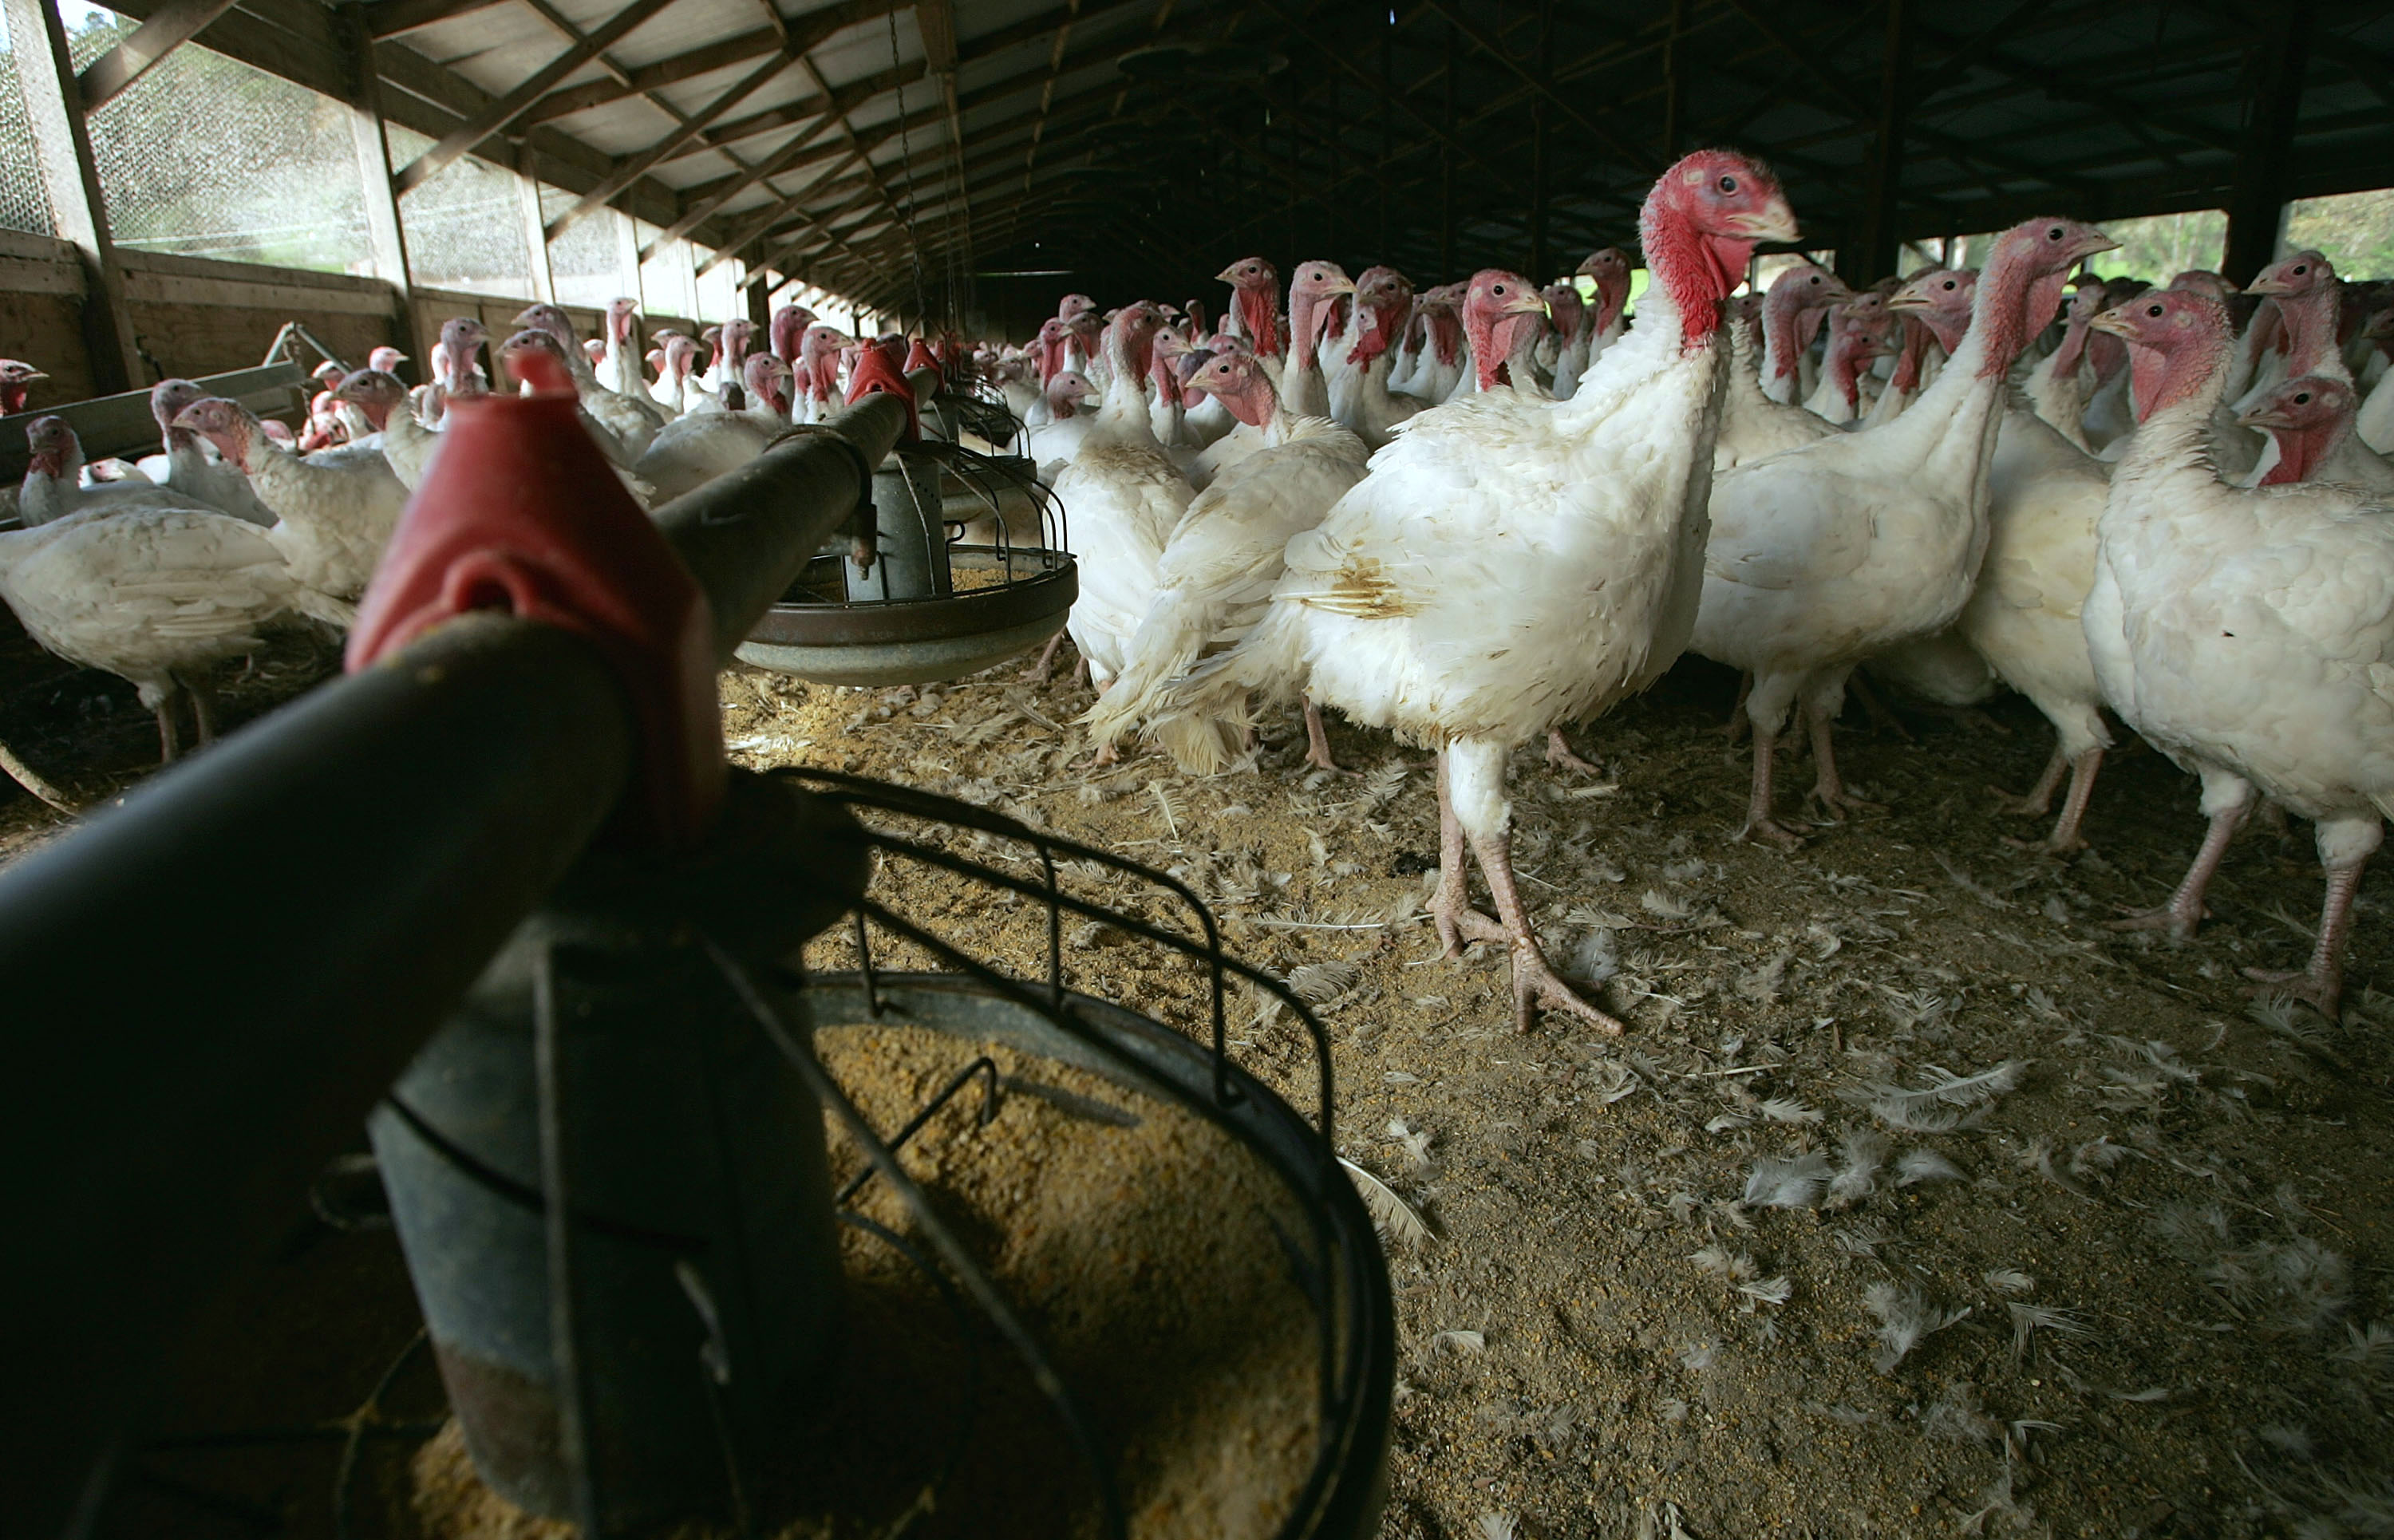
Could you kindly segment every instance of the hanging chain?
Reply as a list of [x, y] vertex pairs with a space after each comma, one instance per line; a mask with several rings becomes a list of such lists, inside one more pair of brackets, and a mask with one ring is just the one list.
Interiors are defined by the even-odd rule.
[[[904, 216], [917, 317], [927, 324], [926, 285], [915, 214], [916, 204], [911, 183], [911, 149], [906, 123], [908, 113], [902, 84], [898, 93], [898, 122], [901, 150], [901, 168], [910, 173]], [[896, 20], [897, 8], [893, 7], [887, 14], [890, 44], [893, 73], [901, 72], [900, 46]]]

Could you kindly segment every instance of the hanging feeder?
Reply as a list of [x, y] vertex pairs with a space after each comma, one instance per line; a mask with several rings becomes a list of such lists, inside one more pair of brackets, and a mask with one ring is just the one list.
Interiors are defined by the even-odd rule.
[[1045, 645], [1062, 629], [1078, 592], [1062, 512], [1027, 457], [981, 454], [958, 441], [964, 430], [993, 443], [1010, 444], [1020, 430], [1000, 402], [942, 393], [925, 409], [927, 424], [947, 435], [901, 441], [873, 474], [870, 509], [861, 507], [849, 538], [820, 553], [759, 621], [737, 653], [743, 662], [821, 683], [869, 687], [924, 684], [960, 678]]

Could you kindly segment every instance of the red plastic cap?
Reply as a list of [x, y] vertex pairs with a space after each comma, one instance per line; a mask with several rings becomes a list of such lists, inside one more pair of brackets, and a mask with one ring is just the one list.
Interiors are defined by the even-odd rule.
[[[707, 827], [722, 799], [725, 776], [710, 608], [704, 594], [624, 486], [579, 421], [571, 387], [528, 397], [452, 398], [441, 453], [406, 507], [348, 639], [347, 667], [360, 672], [441, 623], [469, 612], [496, 610], [573, 632], [594, 642], [615, 668], [632, 701], [640, 737], [640, 785], [619, 818], [618, 831], [655, 849], [684, 847]], [[522, 360], [537, 386], [566, 379], [553, 359]]]
[[918, 337], [912, 340], [903, 367], [905, 372], [911, 373], [923, 369], [937, 369], [940, 367], [940, 362], [924, 339]]
[[916, 400], [903, 372], [891, 361], [887, 350], [875, 346], [862, 349], [850, 376], [846, 400], [851, 406], [866, 395], [884, 392], [897, 395], [904, 403], [908, 419], [901, 441], [914, 442], [919, 440], [919, 418]]

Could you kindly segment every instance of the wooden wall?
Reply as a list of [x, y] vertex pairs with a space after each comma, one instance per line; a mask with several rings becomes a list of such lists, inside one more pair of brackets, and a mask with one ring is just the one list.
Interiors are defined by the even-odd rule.
[[0, 356], [30, 362], [53, 376], [34, 386], [33, 402], [84, 400], [97, 393], [83, 335], [84, 274], [71, 244], [47, 238], [0, 230]]

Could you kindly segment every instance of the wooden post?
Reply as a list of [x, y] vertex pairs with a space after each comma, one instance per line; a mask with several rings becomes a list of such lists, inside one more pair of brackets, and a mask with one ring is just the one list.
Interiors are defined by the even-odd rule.
[[1888, 0], [1878, 121], [1870, 151], [1868, 181], [1854, 240], [1841, 244], [1836, 257], [1839, 276], [1858, 289], [1896, 269], [1899, 204], [1902, 174], [1903, 144], [1908, 104], [1907, 80], [1912, 0]]
[[2276, 8], [2258, 42], [2256, 85], [2247, 97], [2249, 115], [2228, 201], [2228, 229], [2222, 271], [2233, 283], [2243, 286], [2275, 259], [2283, 218], [2291, 146], [2300, 110], [2310, 42], [2313, 8], [2308, 0], [2294, 0]]
[[525, 240], [533, 297], [536, 302], [556, 304], [556, 291], [546, 233], [546, 222], [542, 213], [537, 173], [537, 154], [528, 139], [519, 147], [515, 161], [519, 217]]
[[376, 274], [391, 287], [395, 319], [394, 342], [412, 356], [412, 367], [401, 370], [401, 376], [420, 382], [431, 380], [431, 349], [439, 333], [419, 312], [414, 298], [411, 270], [380, 104], [380, 80], [362, 3], [340, 6], [335, 14], [348, 37], [354, 73], [349, 107], [353, 144], [363, 192], [368, 241]]
[[4, 5], [27, 117], [58, 236], [75, 246], [85, 270], [84, 339], [97, 391], [102, 395], [125, 391], [149, 382], [138, 352], [67, 38], [56, 7], [50, 0], [0, 0]]
[[642, 287], [637, 221], [631, 214], [616, 211], [618, 276], [621, 297], [630, 297], [646, 309]]

